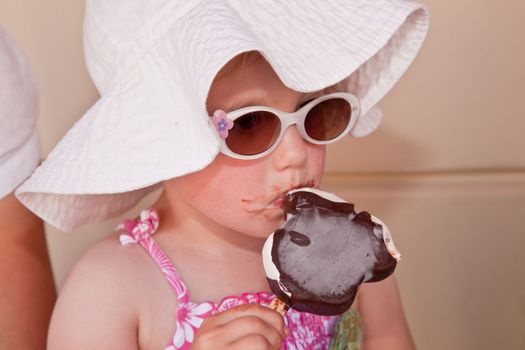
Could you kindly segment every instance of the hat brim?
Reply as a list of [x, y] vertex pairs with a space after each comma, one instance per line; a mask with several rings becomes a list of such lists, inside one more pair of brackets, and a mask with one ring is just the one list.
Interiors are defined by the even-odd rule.
[[[219, 150], [219, 142], [206, 112], [206, 98], [215, 75], [230, 59], [243, 52], [257, 50], [267, 60], [285, 85], [292, 89], [303, 92], [317, 91], [338, 84], [359, 97], [363, 114], [352, 132], [353, 136], [363, 136], [374, 130], [381, 120], [381, 113], [374, 106], [402, 76], [419, 51], [428, 29], [428, 13], [422, 5], [406, 0], [312, 2], [305, 6], [305, 1], [285, 1], [269, 6], [260, 2], [230, 0], [223, 3], [202, 2], [177, 18], [167, 6], [163, 14], [155, 17], [155, 23], [147, 22], [134, 38], [140, 46], [132, 47], [101, 98], [67, 134], [33, 175], [17, 191], [18, 198], [39, 216], [60, 229], [69, 230], [89, 221], [115, 216], [130, 208], [143, 196], [162, 181], [200, 170], [212, 162]], [[151, 43], [149, 39], [159, 22], [168, 22], [178, 18], [174, 24], [164, 24], [169, 30]]]
[[38, 165], [40, 153], [40, 146], [38, 136], [36, 130], [34, 129], [29, 138], [23, 142], [20, 146], [11, 152], [0, 157], [0, 178], [2, 181], [0, 184], [0, 199], [14, 191], [16, 187], [20, 185], [33, 171]]
[[[201, 115], [197, 116], [197, 108], [184, 96], [177, 96], [177, 91], [173, 86], [177, 80], [166, 76], [162, 65], [169, 65], [154, 55], [147, 57], [130, 71], [126, 80], [98, 100], [95, 104], [67, 133], [33, 174], [16, 192], [17, 197], [30, 209], [52, 225], [66, 232], [90, 221], [113, 217], [131, 208], [144, 196], [164, 180], [200, 170], [213, 161], [219, 150], [219, 143], [213, 130], [208, 124], [208, 120]], [[194, 118], [181, 117], [194, 114]]]

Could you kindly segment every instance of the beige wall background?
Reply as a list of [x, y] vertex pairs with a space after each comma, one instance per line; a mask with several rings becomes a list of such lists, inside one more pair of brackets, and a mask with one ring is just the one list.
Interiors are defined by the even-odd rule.
[[[388, 223], [404, 256], [397, 273], [407, 316], [419, 349], [525, 349], [525, 231], [521, 222], [525, 215], [525, 113], [522, 105], [525, 98], [525, 2], [521, 0], [462, 0], [452, 1], [425, 0], [431, 12], [431, 29], [424, 49], [405, 77], [381, 103], [385, 113], [385, 121], [377, 132], [365, 139], [348, 139], [330, 148], [324, 187], [356, 203], [358, 209], [370, 211]], [[34, 68], [40, 92], [40, 114], [39, 127], [45, 156], [61, 137], [97, 98], [97, 94], [87, 74], [83, 61], [81, 27], [83, 11], [83, 0], [0, 0], [0, 24], [12, 34], [25, 52]], [[109, 222], [88, 225], [72, 233], [64, 233], [47, 226], [47, 236], [57, 287], [61, 287], [74, 261], [92, 244], [109, 233], [121, 218]], [[139, 207], [145, 206], [153, 199], [151, 195]], [[135, 215], [138, 208], [123, 216]]]

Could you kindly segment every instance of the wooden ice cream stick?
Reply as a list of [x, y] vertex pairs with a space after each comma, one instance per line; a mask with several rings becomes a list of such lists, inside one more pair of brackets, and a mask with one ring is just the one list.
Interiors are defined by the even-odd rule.
[[274, 298], [268, 307], [278, 312], [284, 317], [286, 313], [290, 307], [286, 303], [282, 301], [278, 298]]

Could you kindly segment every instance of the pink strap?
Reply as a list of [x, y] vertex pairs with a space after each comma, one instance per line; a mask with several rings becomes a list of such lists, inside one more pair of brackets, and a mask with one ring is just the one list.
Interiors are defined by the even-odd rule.
[[158, 245], [152, 237], [158, 228], [159, 224], [159, 218], [158, 213], [152, 208], [141, 211], [139, 219], [133, 220], [126, 220], [117, 227], [117, 230], [124, 230], [124, 233], [120, 234], [119, 239], [122, 245], [125, 246], [138, 243], [145, 249], [165, 276], [176, 295], [180, 303], [185, 303], [189, 301], [189, 297], [187, 293], [187, 289], [175, 267]]

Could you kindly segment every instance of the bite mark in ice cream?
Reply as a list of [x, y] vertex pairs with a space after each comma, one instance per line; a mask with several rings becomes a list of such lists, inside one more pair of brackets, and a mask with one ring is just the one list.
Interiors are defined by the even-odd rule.
[[263, 263], [271, 289], [279, 299], [297, 310], [323, 315], [333, 315], [342, 313], [350, 307], [355, 298], [360, 283], [383, 280], [392, 273], [400, 256], [394, 245], [388, 228], [378, 219], [365, 212], [356, 213], [353, 205], [334, 195], [317, 189], [304, 188], [291, 191], [285, 196], [284, 211], [287, 221], [266, 240], [263, 250]]

